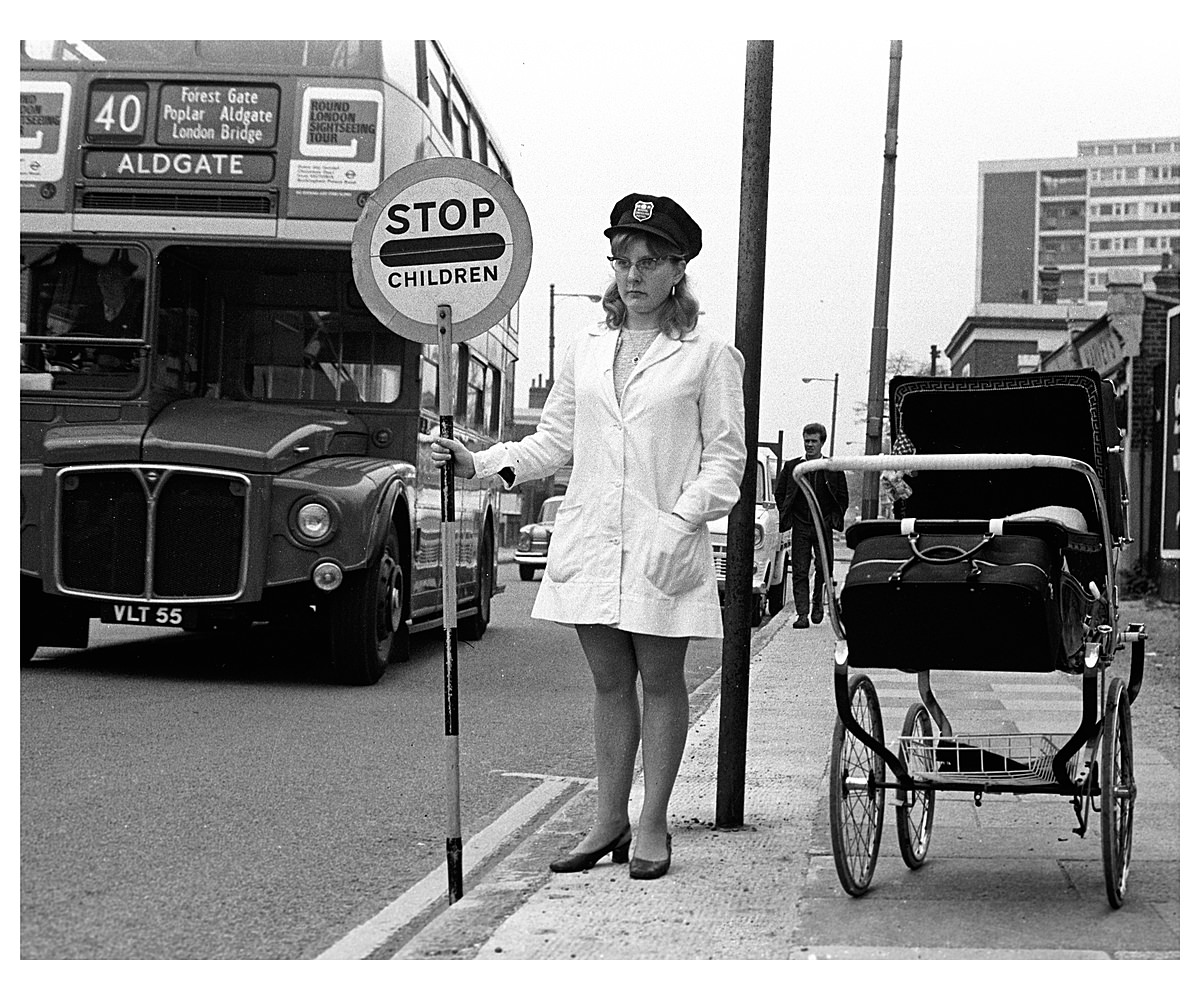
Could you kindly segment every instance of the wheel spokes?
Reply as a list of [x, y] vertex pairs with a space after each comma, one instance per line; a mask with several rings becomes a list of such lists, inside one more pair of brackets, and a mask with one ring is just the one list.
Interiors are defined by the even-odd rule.
[[[880, 819], [878, 803], [880, 791], [878, 786], [879, 757], [847, 729], [843, 748], [842, 797], [843, 831], [849, 835], [845, 846], [848, 859], [854, 863], [856, 881], [864, 880], [872, 866], [876, 829]], [[852, 706], [853, 719], [867, 732], [873, 732], [873, 719], [864, 689], [860, 688], [856, 693]]]
[[1126, 728], [1126, 720], [1118, 712], [1118, 736], [1115, 742], [1115, 755], [1113, 778], [1116, 783], [1113, 792], [1116, 840], [1121, 866], [1119, 881], [1120, 890], [1123, 894], [1127, 879], [1131, 854], [1132, 814], [1135, 793], [1132, 784], [1132, 762], [1127, 751], [1129, 734]]

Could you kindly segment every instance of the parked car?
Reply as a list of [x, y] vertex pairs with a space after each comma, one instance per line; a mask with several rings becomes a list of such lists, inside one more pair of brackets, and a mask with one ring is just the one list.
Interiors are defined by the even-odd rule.
[[[787, 601], [787, 582], [790, 569], [791, 531], [779, 531], [779, 514], [774, 499], [774, 485], [780, 461], [773, 450], [760, 447], [757, 453], [756, 502], [754, 536], [754, 560], [752, 625], [760, 625], [765, 614], [776, 615]], [[727, 546], [727, 517], [709, 523], [719, 591], [724, 605]]]
[[531, 581], [537, 569], [544, 570], [555, 518], [563, 499], [561, 495], [546, 499], [541, 508], [537, 522], [522, 526], [519, 530], [518, 541], [514, 556], [522, 580]]

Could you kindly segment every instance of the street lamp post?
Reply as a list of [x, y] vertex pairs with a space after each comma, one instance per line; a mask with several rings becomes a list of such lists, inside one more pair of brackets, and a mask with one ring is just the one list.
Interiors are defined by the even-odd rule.
[[806, 384], [813, 382], [833, 382], [833, 392], [832, 415], [828, 438], [830, 457], [834, 456], [835, 443], [836, 421], [839, 373], [835, 373], [833, 379], [814, 377], [802, 377], [801, 381]]
[[568, 293], [556, 292], [554, 283], [550, 283], [549, 288], [550, 292], [549, 313], [549, 357], [548, 384], [553, 386], [554, 378], [555, 337], [554, 328], [555, 297], [580, 297], [588, 299], [594, 303], [602, 302], [602, 296], [596, 294], [580, 293]]

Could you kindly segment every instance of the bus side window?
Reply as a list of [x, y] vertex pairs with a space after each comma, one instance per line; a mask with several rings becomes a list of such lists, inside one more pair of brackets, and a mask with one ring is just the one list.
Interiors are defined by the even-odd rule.
[[[420, 407], [434, 412], [439, 412], [439, 367], [435, 357], [431, 357], [423, 351], [420, 357], [420, 376], [421, 392]], [[435, 347], [427, 346], [428, 351], [436, 351]]]

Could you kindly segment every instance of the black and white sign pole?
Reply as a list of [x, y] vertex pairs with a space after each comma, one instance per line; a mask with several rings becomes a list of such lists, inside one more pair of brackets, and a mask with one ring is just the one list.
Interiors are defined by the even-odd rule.
[[[451, 462], [441, 467], [440, 493], [441, 501], [441, 550], [444, 644], [444, 709], [447, 812], [446, 845], [449, 902], [453, 905], [462, 895], [462, 840], [461, 836], [457, 637], [457, 573], [454, 480], [454, 466]], [[439, 358], [439, 435], [447, 439], [453, 439], [456, 382], [450, 360], [453, 356], [453, 318], [451, 305], [444, 304], [437, 307]]]
[[[386, 177], [364, 207], [353, 234], [352, 255], [355, 286], [375, 317], [392, 331], [409, 340], [438, 345], [439, 389], [439, 435], [453, 438], [457, 387], [454, 346], [505, 322], [525, 285], [531, 264], [532, 242], [527, 213], [506, 180], [475, 161], [446, 157], [419, 161]], [[441, 467], [441, 549], [444, 644], [444, 709], [447, 810], [446, 841], [449, 903], [453, 904], [463, 895], [462, 846], [460, 813], [457, 648], [457, 573], [460, 554], [457, 542], [453, 463]], [[478, 554], [464, 551], [461, 557], [474, 560]]]

